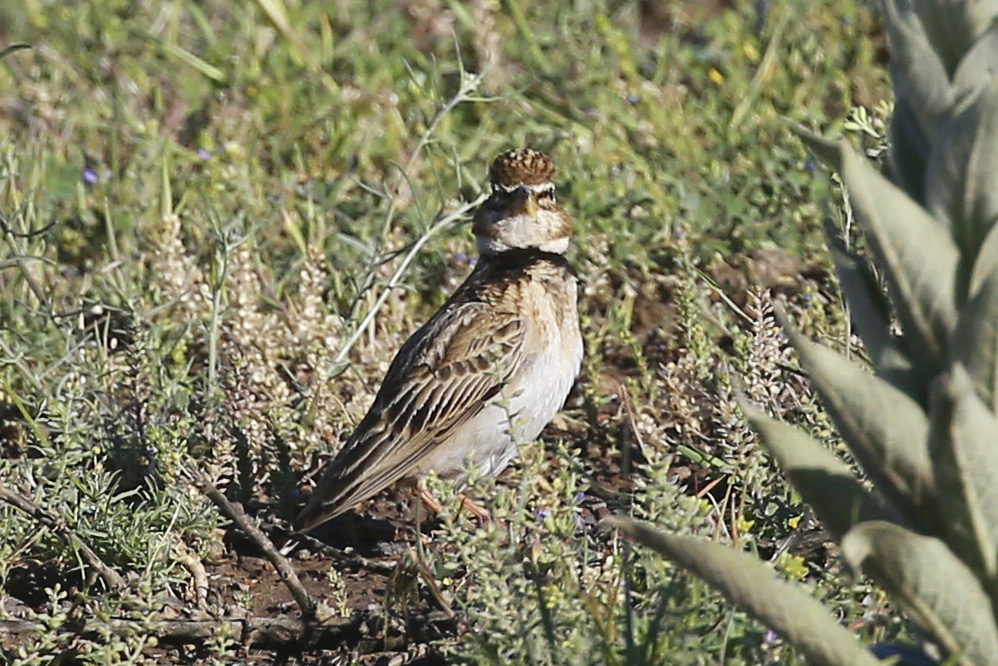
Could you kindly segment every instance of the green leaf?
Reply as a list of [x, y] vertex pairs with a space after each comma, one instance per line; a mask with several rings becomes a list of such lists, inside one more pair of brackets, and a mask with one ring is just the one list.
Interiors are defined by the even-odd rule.
[[941, 56], [949, 73], [954, 72], [964, 55], [975, 41], [989, 26], [994, 16], [993, 3], [977, 1], [971, 2], [960, 2], [933, 0], [912, 0], [912, 5], [935, 52]]
[[621, 517], [611, 517], [605, 521], [631, 538], [692, 571], [717, 588], [731, 601], [778, 632], [797, 647], [810, 663], [819, 666], [877, 666], [880, 662], [858, 644], [856, 638], [834, 621], [825, 606], [799, 588], [780, 579], [771, 569], [756, 558], [728, 547], [687, 537], [663, 533], [644, 523]]
[[998, 267], [994, 268], [974, 295], [961, 310], [960, 317], [954, 331], [951, 353], [952, 362], [961, 364], [967, 371], [979, 396], [992, 411], [998, 413]]
[[[982, 243], [975, 261], [971, 274], [969, 286], [968, 297], [973, 298], [992, 273], [998, 271], [998, 225], [994, 225]], [[964, 308], [968, 307], [965, 303]]]
[[[945, 222], [951, 229], [952, 236], [961, 249], [965, 265], [962, 273], [969, 275], [971, 266], [981, 244], [998, 216], [998, 149], [998, 78], [992, 78], [976, 95], [960, 104], [958, 109], [941, 128], [939, 138], [929, 158], [926, 176], [926, 207], [934, 217]], [[965, 294], [968, 288], [965, 284], [961, 291]]]
[[833, 351], [808, 341], [785, 325], [788, 337], [801, 356], [802, 363], [812, 379], [825, 407], [843, 438], [875, 485], [913, 524], [935, 526], [938, 521], [934, 508], [933, 474], [928, 449], [929, 424], [925, 412], [910, 396]]
[[[953, 77], [951, 89], [954, 101], [967, 99], [976, 94], [982, 86], [988, 85], [995, 74], [998, 63], [998, 24], [992, 24], [990, 28], [977, 40], [961, 61]], [[994, 0], [985, 4], [995, 5]]]
[[948, 517], [944, 524], [949, 542], [959, 557], [984, 580], [991, 581], [992, 593], [998, 577], [998, 482], [998, 445], [998, 421], [986, 405], [977, 397], [970, 377], [958, 363], [949, 377], [938, 384], [933, 392], [932, 431], [930, 445], [941, 512]]
[[845, 247], [835, 235], [828, 234], [840, 287], [856, 330], [862, 340], [879, 375], [908, 394], [916, 397], [921, 389], [919, 376], [911, 361], [900, 348], [897, 339], [891, 334], [889, 307], [885, 296], [863, 260]]
[[891, 520], [892, 518], [880, 502], [869, 492], [853, 470], [831, 452], [800, 429], [769, 418], [744, 400], [738, 401], [749, 422], [804, 500], [811, 506], [834, 539], [838, 540], [857, 523], [872, 520]]
[[956, 278], [959, 254], [945, 226], [934, 219], [921, 207], [859, 157], [846, 145], [842, 143], [840, 152], [841, 162], [839, 169], [849, 192], [856, 217], [867, 234], [876, 257], [876, 263], [884, 272], [890, 287], [889, 292], [914, 356], [924, 359], [928, 369], [942, 369], [946, 353], [946, 344], [956, 320]]
[[807, 147], [822, 161], [838, 169], [838, 167], [841, 161], [840, 157], [841, 145], [841, 141], [826, 138], [811, 131], [805, 127], [795, 123], [791, 123], [790, 127], [804, 142]]
[[936, 130], [949, 108], [951, 97], [948, 74], [944, 64], [933, 50], [918, 18], [906, 2], [899, 3], [894, 0], [885, 0], [883, 4], [885, 25], [891, 52], [890, 71], [894, 86], [895, 108], [890, 127], [891, 150], [889, 156], [894, 181], [917, 203], [924, 203], [924, 173], [929, 154], [936, 139]]
[[906, 97], [896, 98], [895, 105], [888, 132], [891, 149], [888, 154], [891, 179], [917, 203], [924, 204], [925, 178], [925, 171], [932, 145], [922, 129], [910, 102]]
[[829, 162], [842, 176], [850, 195], [856, 217], [871, 241], [878, 266], [883, 269], [890, 286], [890, 293], [912, 356], [924, 359], [922, 371], [928, 377], [944, 370], [946, 344], [956, 319], [956, 281], [959, 253], [945, 226], [934, 219], [919, 205], [856, 155], [845, 141], [833, 142], [796, 126], [796, 131], [818, 157]]
[[885, 588], [962, 666], [983, 666], [998, 663], [998, 630], [995, 626], [993, 607], [974, 575], [939, 539], [919, 535], [894, 524], [878, 521], [859, 524], [845, 536], [841, 544], [843, 553], [853, 566], [861, 568]]
[[950, 106], [951, 95], [949, 77], [945, 64], [933, 48], [918, 18], [907, 3], [894, 0], [884, 0], [884, 21], [891, 53], [890, 70], [896, 98], [906, 100], [917, 118], [918, 126], [930, 143], [934, 143], [934, 131]]
[[190, 66], [200, 72], [206, 77], [220, 83], [226, 82], [226, 74], [220, 69], [210, 64], [192, 53], [173, 43], [163, 43], [162, 47], [165, 52], [172, 57]]

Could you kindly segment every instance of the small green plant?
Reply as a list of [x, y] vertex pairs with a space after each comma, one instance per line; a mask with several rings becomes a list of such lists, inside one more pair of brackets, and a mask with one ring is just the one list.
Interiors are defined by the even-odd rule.
[[[883, 11], [892, 54], [891, 72], [897, 101], [890, 127], [890, 181], [846, 146], [802, 132], [812, 149], [837, 169], [849, 193], [852, 209], [871, 249], [873, 265], [886, 283], [887, 299], [864, 260], [830, 234], [841, 287], [874, 372], [789, 330], [788, 334], [838, 430], [862, 470], [861, 475], [805, 433], [743, 405], [749, 421], [841, 548], [845, 559], [884, 587], [935, 641], [949, 664], [998, 664], [998, 514], [996, 445], [998, 398], [998, 188], [998, 80], [995, 76], [998, 2], [908, 2], [884, 0]], [[813, 597], [780, 581], [761, 561], [722, 546], [659, 532], [644, 524], [619, 518], [614, 522], [626, 533], [716, 584], [727, 596], [784, 635], [813, 663], [831, 665], [878, 663]]]

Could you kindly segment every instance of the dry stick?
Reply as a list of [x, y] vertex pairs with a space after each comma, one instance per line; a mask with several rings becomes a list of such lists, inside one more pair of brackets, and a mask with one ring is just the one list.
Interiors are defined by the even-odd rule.
[[[302, 612], [304, 621], [316, 619], [318, 606], [301, 582], [288, 559], [281, 555], [273, 543], [253, 522], [238, 503], [230, 502], [202, 473], [193, 470], [194, 481], [208, 498], [212, 500], [225, 516], [231, 520], [255, 543], [274, 566], [284, 583], [288, 588]], [[320, 622], [326, 618], [319, 617]]]
[[16, 493], [0, 482], [0, 499], [28, 514], [40, 523], [49, 528], [68, 544], [77, 547], [81, 556], [100, 576], [110, 590], [123, 590], [127, 585], [121, 575], [103, 563], [97, 555], [66, 523], [65, 519], [60, 516], [54, 516], [25, 497]]

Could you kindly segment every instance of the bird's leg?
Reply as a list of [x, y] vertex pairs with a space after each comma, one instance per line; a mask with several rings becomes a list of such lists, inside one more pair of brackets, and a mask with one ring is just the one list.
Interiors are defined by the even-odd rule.
[[[416, 488], [416, 495], [427, 507], [431, 511], [436, 514], [442, 514], [444, 507], [433, 494], [431, 490], [422, 483], [417, 483]], [[466, 510], [483, 523], [487, 523], [492, 521], [492, 517], [489, 510], [477, 504], [467, 496], [463, 494], [459, 494], [462, 509]]]
[[459, 494], [461, 501], [461, 507], [466, 510], [478, 519], [481, 523], [487, 523], [492, 521], [492, 517], [489, 510], [479, 505], [467, 496], [463, 494]]
[[443, 510], [443, 505], [436, 498], [430, 489], [426, 487], [424, 483], [418, 482], [416, 486], [416, 496], [435, 514], [440, 514]]

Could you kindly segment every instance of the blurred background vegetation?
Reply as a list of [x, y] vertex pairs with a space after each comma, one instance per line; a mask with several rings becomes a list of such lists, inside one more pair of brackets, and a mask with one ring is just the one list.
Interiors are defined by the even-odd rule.
[[[788, 578], [804, 581], [865, 639], [896, 638], [908, 630], [880, 593], [863, 581], [845, 578], [814, 521], [756, 443], [733, 406], [733, 381], [778, 416], [839, 446], [773, 321], [770, 300], [781, 293], [804, 332], [845, 350], [852, 345], [821, 234], [825, 220], [847, 222], [840, 191], [786, 128], [789, 120], [829, 135], [845, 131], [872, 155], [881, 148], [889, 93], [879, 19], [865, 2], [518, 2], [221, 0], [150, 3], [26, 1], [0, 4], [0, 46], [31, 45], [0, 60], [0, 480], [66, 523], [130, 583], [127, 593], [108, 589], [79, 559], [78, 548], [12, 506], [0, 505], [0, 614], [42, 622], [37, 633], [4, 636], [2, 654], [13, 663], [44, 663], [60, 654], [82, 661], [247, 663], [271, 654], [223, 636], [194, 652], [138, 634], [78, 636], [59, 628], [70, 617], [162, 618], [164, 598], [213, 615], [285, 615], [273, 576], [254, 570], [214, 507], [186, 482], [185, 469], [202, 469], [280, 540], [321, 456], [343, 442], [369, 403], [396, 348], [466, 275], [475, 253], [466, 225], [434, 228], [434, 221], [481, 193], [490, 159], [523, 144], [551, 153], [559, 166], [558, 196], [578, 221], [571, 259], [581, 273], [588, 361], [566, 411], [504, 480], [477, 489], [508, 524], [478, 527], [455, 515], [417, 536], [391, 509], [401, 546], [372, 548], [396, 573], [340, 572], [316, 553], [297, 554], [315, 589], [387, 641], [407, 660], [513, 663], [800, 663], [770, 631], [731, 608], [705, 585], [650, 555], [634, 552], [597, 523], [609, 511], [629, 512], [680, 531], [724, 539], [771, 560]], [[210, 596], [197, 597], [195, 560], [211, 575]], [[433, 626], [413, 620], [443, 607], [456, 613]], [[333, 651], [355, 660], [372, 649], [346, 643]], [[295, 655], [303, 663], [331, 653]], [[378, 303], [371, 327], [359, 326]]]

